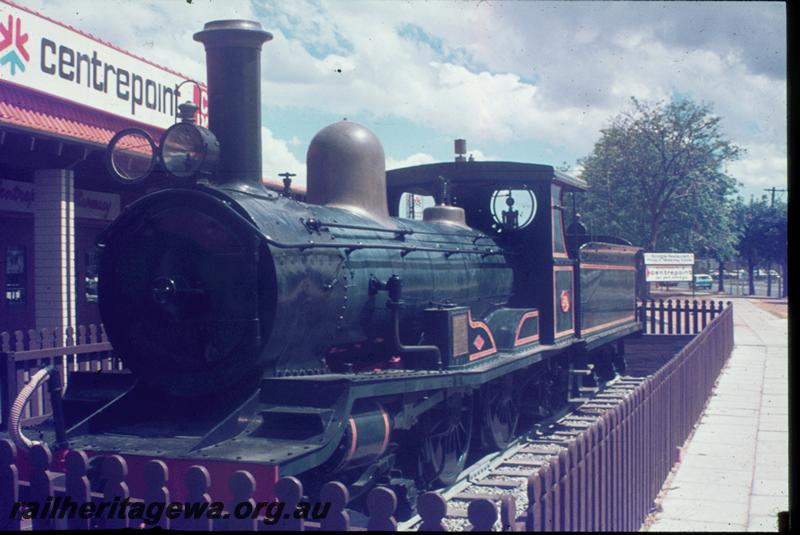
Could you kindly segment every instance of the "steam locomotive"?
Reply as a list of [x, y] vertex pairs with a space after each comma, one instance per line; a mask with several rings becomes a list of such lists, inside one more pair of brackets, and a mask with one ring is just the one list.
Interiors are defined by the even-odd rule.
[[[314, 474], [313, 480], [343, 479], [355, 494], [379, 482], [425, 488], [449, 484], [459, 475], [470, 452], [504, 448], [524, 422], [551, 417], [614, 376], [624, 365], [624, 338], [642, 331], [634, 310], [639, 250], [617, 239], [594, 240], [576, 225], [565, 233], [566, 197], [586, 189], [585, 182], [542, 164], [458, 160], [387, 171], [381, 142], [364, 126], [344, 120], [323, 128], [311, 141], [307, 155], [307, 196], [304, 203], [261, 184], [260, 101], [260, 50], [272, 36], [253, 21], [214, 21], [194, 36], [207, 50], [210, 129], [187, 120], [167, 129], [156, 151], [173, 185], [148, 194], [126, 209], [100, 237], [99, 298], [106, 333], [131, 374], [72, 373], [63, 401], [62, 433], [71, 448], [124, 454], [135, 478], [136, 467], [152, 457], [172, 462], [176, 480], [188, 465], [202, 463], [221, 486], [233, 470], [245, 468], [257, 475], [259, 495], [268, 497], [279, 475]], [[112, 142], [108, 156], [112, 171], [126, 179], [129, 166], [153, 169], [134, 144]], [[409, 194], [435, 198], [419, 220], [398, 217], [401, 201]]]

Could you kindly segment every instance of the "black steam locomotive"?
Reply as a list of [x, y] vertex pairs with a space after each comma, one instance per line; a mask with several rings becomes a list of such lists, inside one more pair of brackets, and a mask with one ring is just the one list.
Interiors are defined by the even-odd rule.
[[[586, 189], [586, 183], [544, 165], [502, 162], [457, 161], [386, 171], [382, 144], [367, 128], [346, 120], [321, 129], [308, 147], [306, 203], [267, 189], [261, 184], [260, 127], [260, 48], [272, 36], [250, 21], [216, 21], [194, 36], [207, 50], [210, 131], [187, 121], [169, 128], [160, 142], [161, 164], [178, 184], [152, 193], [128, 207], [100, 238], [99, 299], [108, 337], [132, 374], [72, 374], [64, 401], [65, 435], [70, 447], [123, 453], [131, 463], [149, 458], [174, 459], [178, 468], [197, 462], [223, 473], [242, 467], [263, 469], [258, 491], [267, 495], [278, 476], [313, 473], [316, 480], [343, 479], [356, 492], [380, 481], [407, 481], [426, 488], [453, 482], [471, 451], [504, 448], [523, 422], [552, 416], [616, 372], [624, 365], [622, 340], [642, 329], [634, 314], [638, 249], [617, 240], [592, 241], [584, 232], [565, 233], [565, 195]], [[397, 217], [403, 195], [432, 196], [436, 202], [417, 220]], [[109, 152], [113, 171], [124, 175], [120, 161], [138, 158], [135, 147], [114, 143]]]

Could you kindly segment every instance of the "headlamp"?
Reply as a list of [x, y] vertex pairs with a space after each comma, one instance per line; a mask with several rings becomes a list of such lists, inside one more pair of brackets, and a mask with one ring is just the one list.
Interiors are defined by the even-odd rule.
[[199, 174], [207, 174], [212, 173], [217, 164], [219, 156], [219, 142], [211, 131], [198, 125], [188, 122], [183, 122], [174, 125], [167, 130], [162, 137], [160, 145], [161, 162], [167, 172], [175, 177], [184, 178], [192, 177]]

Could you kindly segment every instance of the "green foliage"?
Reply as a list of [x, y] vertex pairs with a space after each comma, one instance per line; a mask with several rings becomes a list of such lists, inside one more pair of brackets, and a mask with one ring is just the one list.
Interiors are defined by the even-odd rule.
[[785, 279], [783, 285], [784, 296], [787, 295], [789, 273], [787, 264], [788, 256], [788, 234], [787, 205], [778, 201], [773, 207], [765, 196], [759, 201], [751, 201], [747, 205], [739, 197], [733, 211], [734, 217], [738, 231], [737, 252], [739, 257], [747, 263], [750, 294], [754, 294], [754, 286], [753, 269], [760, 264], [770, 265], [774, 263], [781, 265]]
[[739, 198], [734, 210], [736, 223], [739, 229], [737, 252], [741, 258], [749, 261], [754, 265], [760, 262], [772, 262], [780, 264], [784, 264], [787, 258], [788, 250], [788, 239], [787, 204], [779, 202], [772, 207], [765, 197], [758, 201], [752, 201], [747, 205]]
[[736, 182], [724, 172], [725, 164], [739, 157], [743, 151], [724, 137], [720, 128], [720, 118], [712, 115], [709, 105], [698, 105], [687, 99], [650, 103], [631, 98], [631, 108], [612, 119], [609, 126], [604, 129], [591, 154], [579, 162], [583, 168], [581, 176], [589, 183], [590, 189], [581, 201], [581, 212], [592, 233], [616, 235], [652, 251], [691, 251], [725, 260], [733, 256], [736, 237], [732, 216], [733, 206], [730, 198], [736, 188]]

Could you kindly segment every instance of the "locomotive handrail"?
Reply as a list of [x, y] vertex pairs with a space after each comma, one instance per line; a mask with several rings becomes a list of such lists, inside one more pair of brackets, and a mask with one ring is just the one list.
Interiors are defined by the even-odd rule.
[[453, 236], [465, 238], [471, 238], [474, 243], [481, 239], [492, 239], [491, 236], [481, 234], [446, 232], [438, 232], [426, 231], [402, 228], [394, 229], [375, 226], [361, 225], [355, 225], [339, 223], [333, 223], [317, 220], [319, 219], [311, 218], [304, 222], [305, 226], [310, 229], [316, 231], [329, 227], [379, 232], [392, 233], [403, 236], [408, 235], [423, 235], [446, 236]]
[[[490, 248], [467, 250], [459, 248], [428, 247], [422, 246], [380, 243], [376, 244], [366, 244], [362, 242], [355, 242], [318, 243], [313, 240], [304, 243], [294, 242], [282, 242], [262, 232], [254, 221], [234, 208], [228, 200], [214, 195], [214, 190], [210, 188], [205, 192], [206, 196], [210, 191], [213, 198], [218, 201], [219, 205], [252, 228], [258, 231], [256, 235], [257, 239], [262, 239], [275, 247], [283, 249], [298, 249], [302, 251], [308, 249], [344, 249], [347, 254], [360, 249], [397, 250], [407, 253], [418, 251], [423, 252], [435, 252], [455, 254], [478, 254], [484, 256], [507, 255], [512, 256], [519, 255], [515, 252]], [[117, 225], [110, 225], [98, 238], [98, 245], [102, 247]], [[128, 208], [120, 219], [126, 215], [133, 216], [138, 208], [138, 204]], [[187, 190], [183, 194], [194, 195], [203, 195], [199, 191]]]
[[503, 255], [508, 255], [513, 256], [519, 254], [515, 252], [491, 249], [484, 249], [464, 250], [456, 248], [422, 247], [417, 246], [386, 244], [365, 244], [361, 242], [355, 243], [315, 243], [312, 239], [307, 243], [300, 243], [282, 242], [270, 237], [266, 235], [260, 235], [269, 244], [282, 249], [291, 249], [293, 248], [302, 250], [319, 248], [340, 249], [346, 249], [350, 252], [361, 249], [373, 249], [396, 250], [403, 251], [407, 254], [414, 251], [447, 253], [454, 254], [458, 253], [465, 254], [479, 254], [484, 256]]
[[[377, 232], [391, 233], [395, 234], [397, 239], [402, 239], [406, 235], [410, 235], [416, 232], [412, 229], [406, 229], [402, 228], [398, 229], [394, 229], [361, 225], [356, 225], [326, 222], [313, 218], [308, 218], [304, 223], [307, 229], [314, 231], [328, 230], [330, 227]], [[303, 220], [301, 217], [301, 223]]]
[[[301, 249], [299, 250], [326, 248], [345, 249], [347, 254], [356, 250], [367, 249], [400, 250], [406, 254], [416, 251], [431, 252], [477, 254], [484, 256], [490, 256], [503, 254], [513, 256], [519, 254], [514, 252], [501, 250], [489, 249], [462, 250], [458, 248], [425, 247], [393, 244], [366, 244], [362, 242], [352, 243], [316, 243], [312, 240], [306, 243], [300, 243], [282, 242], [260, 232], [258, 237], [265, 240], [269, 244], [282, 249]], [[224, 207], [251, 226], [258, 228], [255, 223], [237, 210], [223, 199], [219, 199]], [[396, 230], [380, 229], [386, 231], [397, 232]], [[323, 226], [334, 226], [327, 224], [319, 223]], [[341, 224], [335, 224], [340, 226], [345, 227]]]

